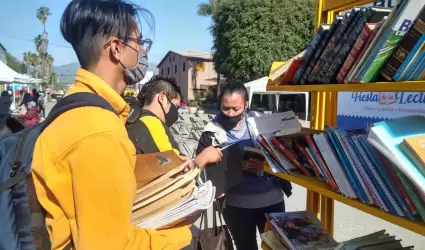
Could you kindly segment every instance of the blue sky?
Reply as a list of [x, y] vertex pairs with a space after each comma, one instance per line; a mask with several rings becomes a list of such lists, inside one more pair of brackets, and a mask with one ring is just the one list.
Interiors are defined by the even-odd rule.
[[[42, 26], [36, 17], [36, 9], [41, 6], [48, 6], [52, 15], [48, 17], [46, 28], [50, 38], [49, 52], [55, 59], [54, 65], [61, 65], [77, 61], [74, 51], [62, 37], [59, 28], [59, 24], [61, 16], [69, 0], [3, 0], [1, 4], [2, 5], [0, 19], [0, 41], [8, 51], [21, 60], [23, 52], [30, 51], [35, 51], [35, 47], [32, 41], [35, 36], [42, 32]], [[197, 7], [203, 0], [131, 0], [136, 3], [149, 10], [154, 14], [156, 21], [156, 27], [155, 34], [149, 33], [149, 37], [154, 41], [152, 49], [149, 55], [151, 62], [159, 63], [168, 50], [191, 50], [210, 51], [212, 44], [212, 38], [208, 30], [210, 23], [210, 18], [206, 17], [200, 17], [196, 15]]]

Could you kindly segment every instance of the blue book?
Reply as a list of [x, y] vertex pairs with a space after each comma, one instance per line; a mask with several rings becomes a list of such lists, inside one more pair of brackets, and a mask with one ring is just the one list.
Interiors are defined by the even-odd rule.
[[383, 184], [382, 178], [373, 167], [370, 160], [367, 156], [366, 152], [360, 144], [359, 140], [358, 139], [358, 135], [351, 135], [351, 137], [353, 141], [359, 155], [360, 160], [362, 161], [366, 171], [372, 180], [372, 181], [375, 186], [377, 191], [384, 202], [389, 211], [393, 214], [398, 215], [397, 211], [391, 202], [388, 195], [386, 194], [385, 189], [388, 190]]
[[408, 116], [380, 122], [374, 124], [375, 126], [370, 129], [368, 136], [368, 141], [382, 153], [404, 173], [421, 191], [425, 193], [425, 176], [405, 154], [399, 146], [406, 137], [425, 134], [425, 116], [413, 115], [415, 116]]
[[407, 70], [411, 64], [415, 57], [420, 51], [419, 51], [425, 41], [425, 33], [422, 34], [422, 35], [411, 51], [401, 65], [394, 75], [393, 78], [394, 81], [401, 81], [404, 75], [404, 73], [407, 73]]
[[407, 72], [402, 79], [404, 81], [408, 81], [412, 79], [413, 75], [416, 71], [420, 64], [423, 60], [425, 56], [425, 49], [423, 49], [420, 53], [414, 60], [409, 68]]
[[381, 175], [387, 186], [398, 204], [402, 209], [404, 213], [409, 219], [413, 220], [417, 219], [416, 218], [410, 211], [407, 204], [403, 198], [401, 196], [398, 191], [396, 187], [396, 185], [391, 179], [390, 175], [387, 171], [387, 170], [383, 165], [382, 161], [377, 156], [375, 152], [375, 150], [366, 140], [363, 136], [359, 136], [359, 141], [365, 150], [374, 165], [377, 169]]
[[[421, 59], [423, 60], [419, 63], [419, 65], [413, 75], [411, 79], [411, 80], [415, 81], [416, 80], [420, 80], [418, 79], [422, 73], [425, 69], [425, 56]], [[425, 51], [424, 54], [425, 55]]]
[[368, 199], [355, 173], [354, 172], [353, 167], [347, 157], [347, 156], [343, 150], [342, 146], [337, 138], [335, 129], [326, 126], [325, 129], [329, 136], [331, 142], [337, 153], [342, 164], [340, 164], [344, 167], [345, 171], [349, 178], [349, 180], [356, 192], [361, 201], [365, 203], [369, 203]]

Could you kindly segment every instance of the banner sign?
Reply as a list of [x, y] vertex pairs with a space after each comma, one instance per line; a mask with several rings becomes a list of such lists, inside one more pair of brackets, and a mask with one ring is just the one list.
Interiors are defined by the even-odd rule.
[[367, 127], [367, 124], [384, 120], [391, 119], [408, 115], [425, 115], [425, 92], [342, 92], [338, 94], [338, 105], [337, 126], [346, 129], [363, 128]]

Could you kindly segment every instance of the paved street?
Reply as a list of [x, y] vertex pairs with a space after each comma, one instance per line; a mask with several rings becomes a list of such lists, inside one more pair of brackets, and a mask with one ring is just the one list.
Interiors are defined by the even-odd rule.
[[[404, 246], [414, 245], [416, 250], [425, 250], [424, 241], [425, 243], [425, 237], [419, 235], [372, 216], [361, 211], [338, 202], [335, 202], [335, 212], [334, 239], [340, 242], [384, 229], [390, 234], [395, 235], [399, 239], [401, 239]], [[305, 210], [306, 206], [306, 189], [297, 185], [293, 185], [293, 193], [291, 197], [285, 200], [286, 208], [287, 211], [294, 211]], [[194, 235], [198, 234], [199, 223], [196, 223], [192, 228]], [[190, 146], [193, 151], [197, 144], [193, 141], [189, 141], [185, 144]], [[49, 103], [46, 108], [46, 112], [49, 112], [54, 103]], [[212, 214], [209, 210], [209, 218], [212, 218]], [[212, 219], [208, 221], [211, 227], [212, 225]], [[186, 247], [187, 250], [194, 249], [190, 247]], [[258, 242], [260, 242], [260, 238], [258, 236]]]

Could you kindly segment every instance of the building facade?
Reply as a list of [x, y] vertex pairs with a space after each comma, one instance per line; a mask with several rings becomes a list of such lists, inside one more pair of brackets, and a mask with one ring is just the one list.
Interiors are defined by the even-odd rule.
[[7, 64], [7, 52], [3, 45], [0, 42], [0, 61], [4, 63], [5, 64]]
[[157, 66], [159, 70], [159, 75], [166, 77], [174, 77], [181, 88], [183, 96], [183, 100], [187, 101], [195, 99], [195, 91], [200, 90], [206, 90], [208, 87], [217, 85], [217, 74], [213, 67], [212, 58], [212, 54], [209, 52], [185, 51], [169, 51]]

